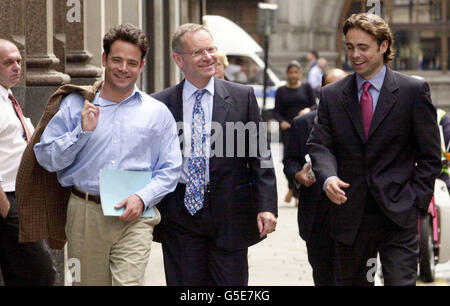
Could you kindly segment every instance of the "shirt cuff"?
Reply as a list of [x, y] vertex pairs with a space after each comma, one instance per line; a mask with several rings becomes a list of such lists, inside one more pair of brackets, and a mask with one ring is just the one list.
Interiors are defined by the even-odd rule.
[[323, 186], [323, 191], [326, 192], [326, 186], [328, 181], [333, 178], [339, 178], [336, 176], [332, 176], [328, 178], [327, 178], [324, 183]]
[[79, 145], [83, 146], [86, 144], [92, 133], [92, 131], [86, 131], [82, 130], [81, 124], [80, 124], [73, 130], [72, 135], [72, 139], [73, 143]]

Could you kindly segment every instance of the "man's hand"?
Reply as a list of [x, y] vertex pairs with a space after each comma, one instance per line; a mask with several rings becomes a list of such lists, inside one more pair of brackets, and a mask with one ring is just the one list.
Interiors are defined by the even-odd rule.
[[[3, 190], [0, 190], [0, 214], [3, 219], [5, 219], [7, 216], [10, 209], [10, 203], [6, 195], [3, 191]], [[0, 188], [1, 189], [1, 186]]]
[[316, 181], [317, 180], [313, 177], [310, 177], [309, 174], [310, 168], [311, 170], [312, 164], [310, 163], [308, 163], [306, 167], [305, 167], [300, 171], [296, 173], [295, 178], [299, 183], [307, 187], [308, 187], [315, 183]]
[[346, 202], [347, 198], [345, 192], [340, 188], [349, 188], [350, 186], [349, 184], [342, 181], [338, 178], [332, 178], [327, 182], [326, 189], [326, 193], [329, 199], [334, 203], [338, 205], [340, 205]]
[[277, 219], [273, 213], [269, 212], [259, 212], [257, 216], [257, 220], [258, 228], [260, 235], [261, 238], [274, 231], [275, 231], [276, 226], [277, 222]]
[[100, 109], [99, 107], [94, 105], [87, 100], [85, 100], [84, 107], [82, 113], [82, 127], [83, 131], [93, 131], [96, 127], [97, 126]]
[[280, 124], [280, 126], [282, 130], [286, 130], [290, 128], [291, 126], [291, 124], [290, 123], [286, 121], [282, 121]]
[[126, 206], [126, 208], [124, 212], [118, 219], [124, 221], [129, 222], [134, 221], [141, 217], [144, 208], [144, 204], [140, 197], [136, 196], [138, 195], [133, 194], [123, 201], [114, 207], [118, 209]]

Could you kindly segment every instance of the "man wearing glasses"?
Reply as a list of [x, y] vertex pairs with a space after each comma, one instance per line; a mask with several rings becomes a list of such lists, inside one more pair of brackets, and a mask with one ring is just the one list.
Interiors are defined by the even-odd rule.
[[[244, 286], [248, 284], [247, 248], [260, 241], [276, 228], [277, 196], [275, 175], [268, 146], [262, 149], [258, 145], [258, 140], [266, 140], [267, 134], [259, 131], [260, 115], [253, 88], [221, 80], [214, 77], [217, 51], [210, 33], [206, 27], [195, 24], [184, 24], [174, 33], [172, 39], [173, 58], [186, 77], [180, 84], [153, 95], [168, 106], [183, 132], [180, 137], [183, 154], [182, 174], [176, 190], [165, 198], [158, 206], [162, 216], [162, 222], [155, 229], [154, 240], [162, 243], [167, 285], [217, 285]], [[239, 124], [254, 127], [236, 132], [226, 128]], [[240, 153], [239, 147], [245, 148]]]

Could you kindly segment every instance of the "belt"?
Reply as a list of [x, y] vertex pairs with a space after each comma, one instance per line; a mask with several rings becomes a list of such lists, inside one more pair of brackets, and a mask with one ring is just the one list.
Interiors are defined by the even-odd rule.
[[79, 190], [72, 186], [71, 189], [71, 191], [74, 195], [79, 197], [83, 199], [87, 199], [88, 200], [96, 203], [99, 204], [101, 203], [100, 196], [87, 193], [83, 192], [84, 191]]

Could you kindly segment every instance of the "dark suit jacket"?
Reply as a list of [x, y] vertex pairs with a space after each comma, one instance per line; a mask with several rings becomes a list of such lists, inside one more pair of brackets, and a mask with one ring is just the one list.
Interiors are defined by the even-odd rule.
[[[237, 145], [238, 137], [243, 136], [238, 133], [228, 135], [225, 123], [256, 123], [255, 127], [259, 126], [261, 118], [253, 88], [215, 78], [215, 93], [213, 99], [213, 108], [212, 121], [220, 124], [222, 131], [218, 134], [213, 130], [211, 139], [218, 135], [218, 139], [211, 143], [211, 151], [220, 151], [218, 146], [223, 142], [223, 158], [217, 155], [210, 158], [209, 165], [211, 200], [215, 217], [217, 232], [210, 234], [218, 247], [228, 250], [236, 250], [243, 249], [260, 241], [257, 225], [257, 213], [264, 211], [272, 212], [277, 216], [277, 197], [276, 180], [269, 150], [263, 151], [257, 150], [257, 154], [252, 154], [248, 139], [250, 134], [246, 132], [245, 151], [244, 157], [237, 157], [238, 146]], [[191, 216], [184, 213], [186, 209], [182, 199], [176, 199], [174, 192], [166, 197], [158, 206], [162, 216], [162, 221], [155, 229], [155, 241], [164, 241], [164, 235], [174, 226], [189, 226]], [[182, 94], [184, 81], [177, 85], [157, 93], [152, 96], [166, 104], [177, 122], [183, 122], [183, 103]], [[267, 133], [257, 131], [256, 135], [250, 135], [251, 142], [257, 144], [259, 140], [267, 144], [267, 149], [270, 149], [267, 138]], [[267, 162], [272, 166], [267, 168], [261, 167], [262, 161]], [[235, 154], [228, 158], [227, 149]], [[227, 138], [231, 139], [233, 143], [227, 144]], [[233, 148], [228, 146], [232, 144]]]
[[[298, 213], [298, 223], [300, 236], [306, 241], [311, 243], [318, 242], [323, 238], [324, 228], [329, 226], [327, 218], [329, 218], [330, 203], [328, 199], [322, 195], [320, 186], [317, 182], [309, 187], [301, 185], [298, 189], [299, 202]], [[284, 167], [284, 171], [289, 181], [295, 181], [295, 176], [303, 167], [306, 162], [305, 155], [307, 154], [306, 143], [312, 129], [317, 110], [314, 110], [306, 114], [296, 117], [292, 122], [289, 144], [287, 150], [287, 154], [283, 160]]]
[[353, 74], [337, 82], [324, 87], [321, 96], [317, 117], [307, 145], [312, 161], [314, 171], [321, 187], [328, 176], [337, 176], [351, 186], [345, 190], [348, 200], [341, 206], [331, 205], [332, 237], [343, 243], [352, 244], [359, 228], [367, 194], [369, 191], [385, 215], [401, 227], [408, 228], [416, 225], [418, 208], [427, 208], [433, 194], [434, 182], [440, 171], [440, 142], [435, 109], [432, 104], [427, 83], [387, 69], [384, 82], [372, 121], [367, 142], [364, 136], [362, 118], [357, 94], [356, 75]]

